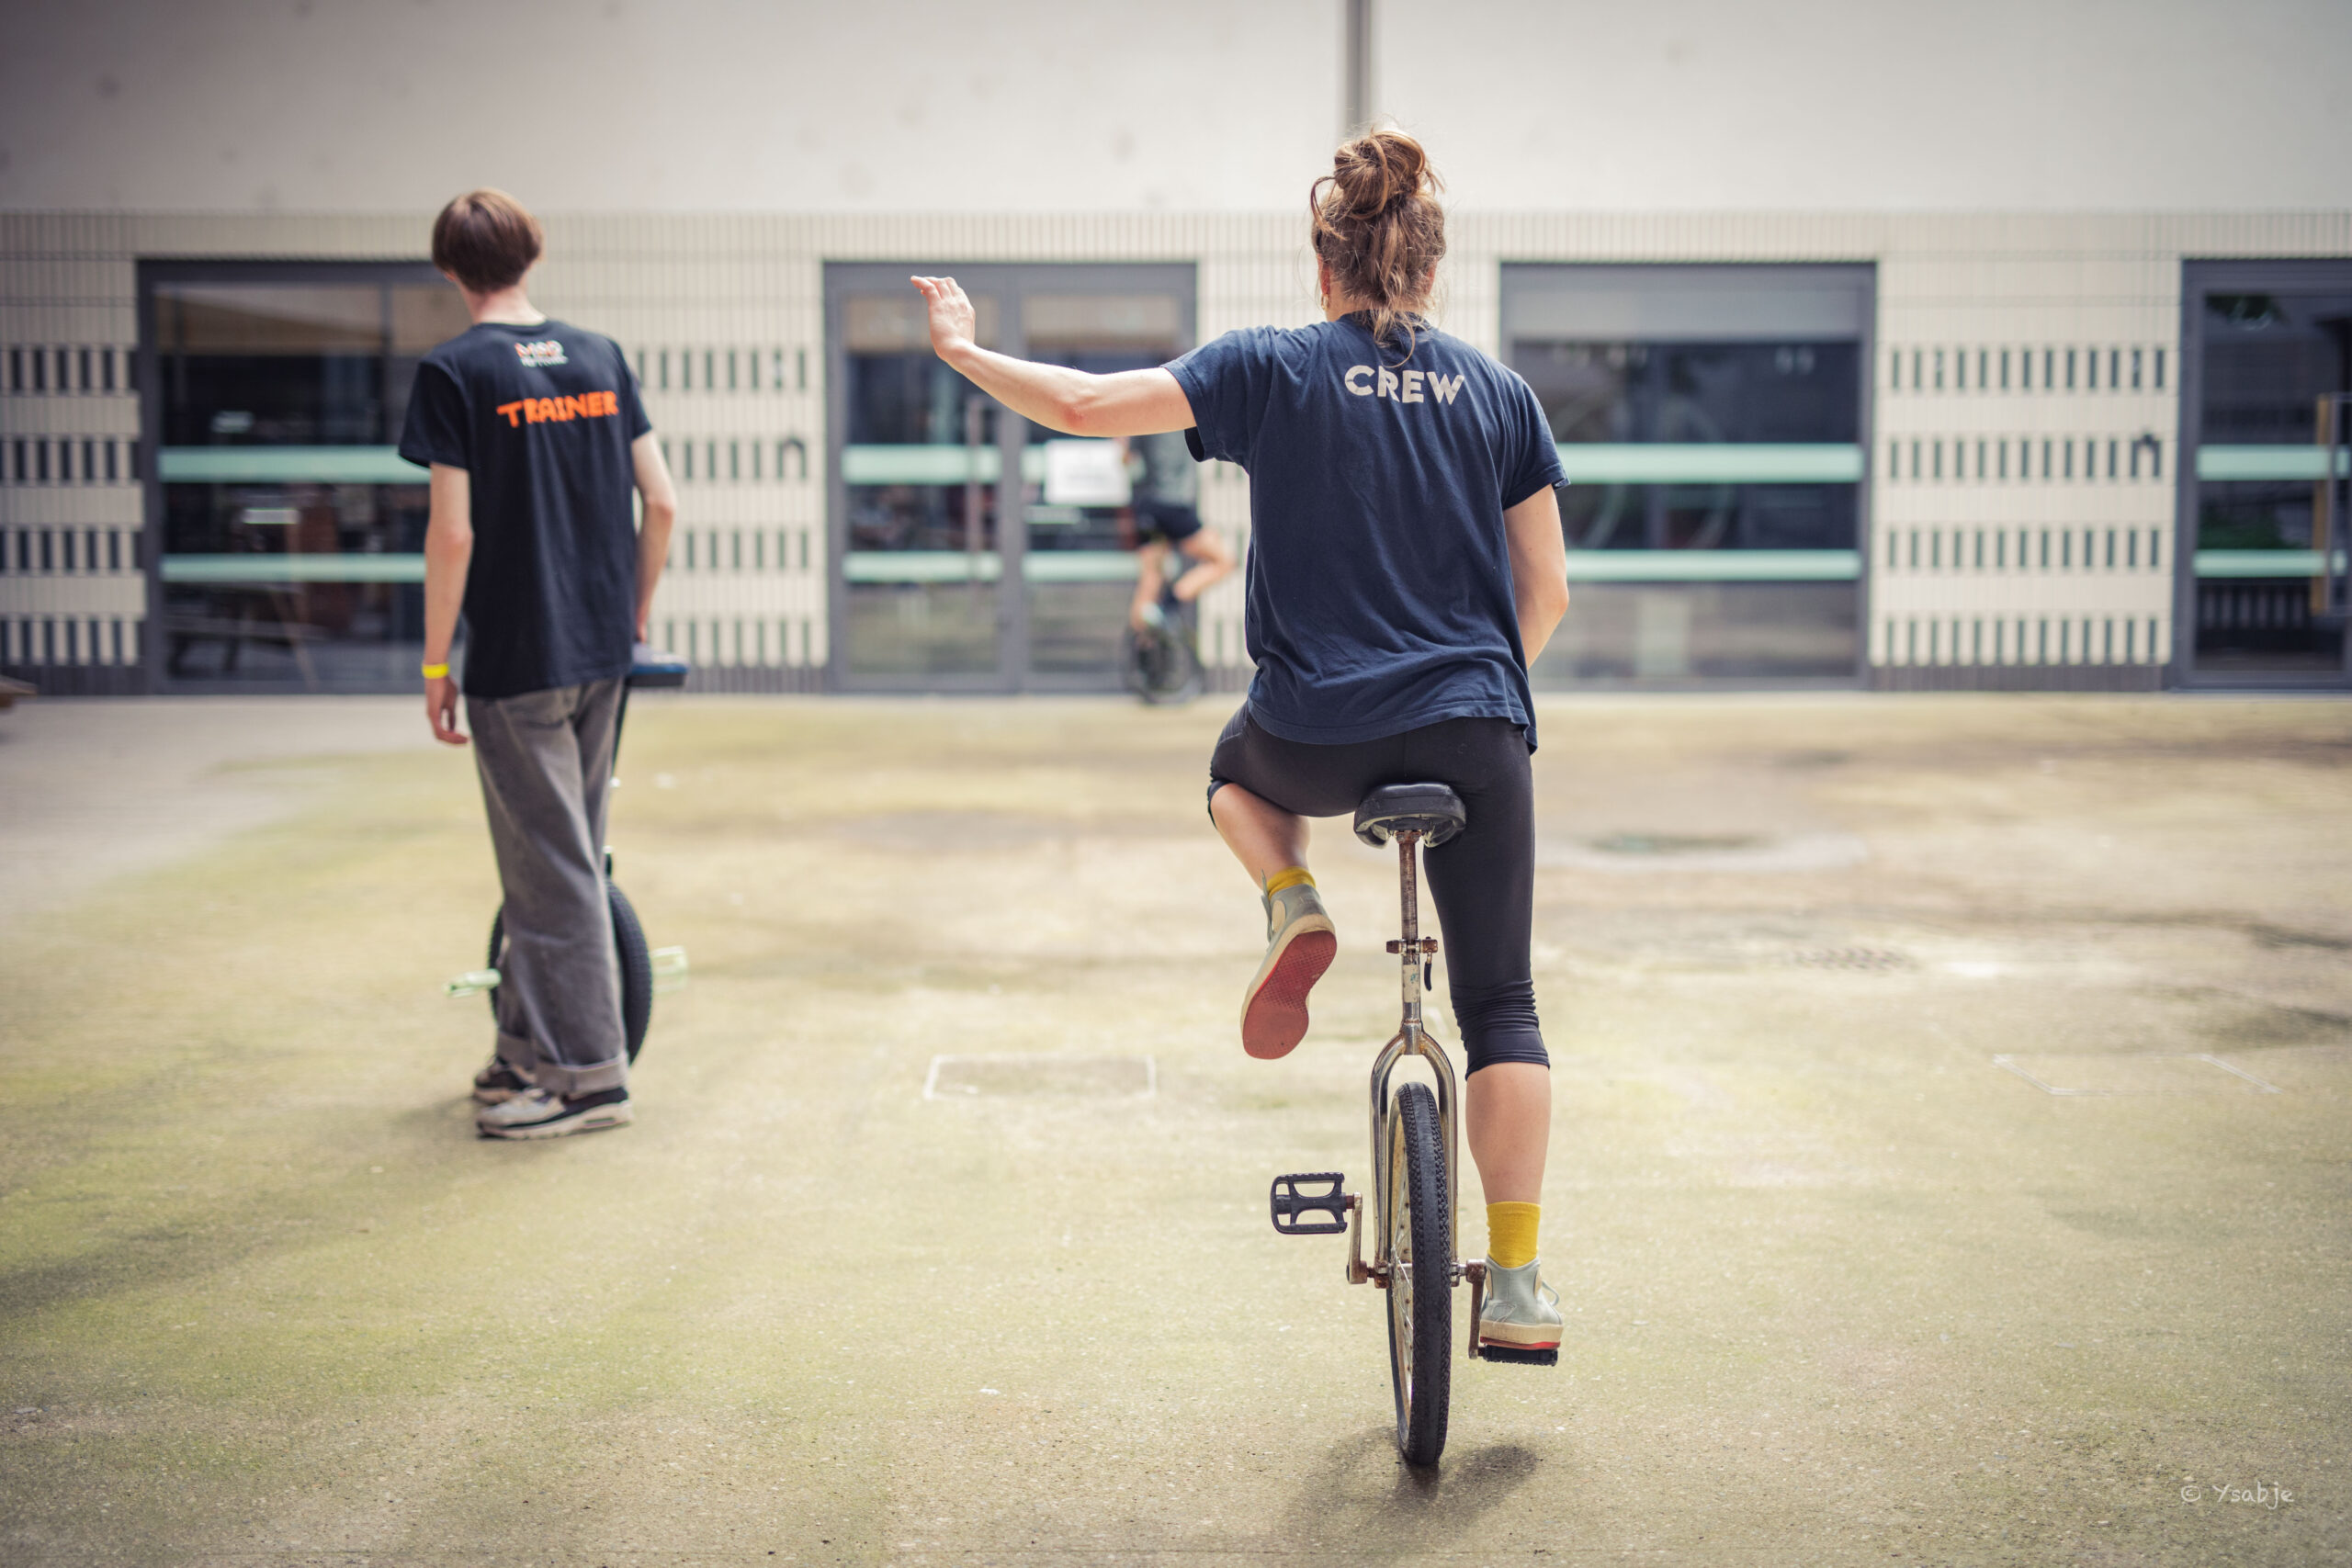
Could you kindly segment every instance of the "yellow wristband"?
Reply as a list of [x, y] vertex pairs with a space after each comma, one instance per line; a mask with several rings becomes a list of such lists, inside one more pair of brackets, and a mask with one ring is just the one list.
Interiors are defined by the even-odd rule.
[[426, 663], [421, 666], [421, 671], [424, 677], [429, 680], [447, 678], [450, 667], [445, 662], [440, 663]]

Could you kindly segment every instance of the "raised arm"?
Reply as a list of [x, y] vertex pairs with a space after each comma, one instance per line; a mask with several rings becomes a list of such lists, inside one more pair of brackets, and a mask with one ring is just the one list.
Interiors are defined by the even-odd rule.
[[998, 401], [1029, 421], [1066, 434], [1099, 437], [1148, 434], [1188, 429], [1195, 423], [1187, 398], [1175, 378], [1162, 367], [1100, 375], [1021, 360], [979, 347], [974, 341], [976, 315], [969, 299], [953, 278], [916, 276], [911, 281], [927, 300], [931, 342], [938, 356]]

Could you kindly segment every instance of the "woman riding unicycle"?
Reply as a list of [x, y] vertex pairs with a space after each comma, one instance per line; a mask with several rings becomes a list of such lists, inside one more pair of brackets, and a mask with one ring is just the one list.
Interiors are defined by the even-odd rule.
[[[1555, 1361], [1562, 1316], [1538, 1273], [1536, 1238], [1552, 1097], [1531, 981], [1535, 726], [1527, 672], [1567, 607], [1565, 552], [1554, 487], [1566, 481], [1543, 409], [1524, 381], [1482, 352], [1431, 327], [1426, 315], [1445, 240], [1436, 179], [1416, 141], [1381, 129], [1343, 145], [1309, 195], [1324, 321], [1305, 328], [1233, 331], [1163, 367], [1101, 377], [1011, 359], [975, 345], [973, 309], [952, 278], [918, 278], [939, 355], [1014, 412], [1061, 431], [1102, 437], [1189, 429], [1195, 456], [1239, 463], [1251, 476], [1246, 636], [1256, 675], [1209, 760], [1209, 808], [1219, 833], [1258, 886], [1268, 921], [1268, 951], [1242, 999], [1241, 1043], [1254, 1058], [1285, 1056], [1306, 1033], [1308, 993], [1336, 955], [1337, 935], [1306, 866], [1307, 818], [1354, 814], [1360, 837], [1401, 851], [1407, 1021], [1374, 1070], [1373, 1110], [1378, 1217], [1372, 1258], [1349, 1272], [1387, 1289], [1400, 1445], [1408, 1462], [1434, 1463], [1445, 1438], [1447, 1290], [1459, 1279], [1484, 1292], [1471, 1354], [1496, 1360]], [[1435, 943], [1419, 936], [1415, 875], [1419, 850], [1447, 946], [1452, 999], [1466, 1060], [1464, 1121], [1487, 1201], [1487, 1255], [1482, 1266], [1453, 1257], [1453, 1079], [1442, 1050], [1420, 1030], [1419, 995]], [[1338, 1229], [1362, 1208], [1335, 1172], [1276, 1182], [1275, 1227], [1295, 1233]], [[1387, 1069], [1406, 1054], [1430, 1059], [1438, 1095], [1416, 1081], [1387, 1094]], [[1310, 1210], [1334, 1223], [1296, 1224]]]

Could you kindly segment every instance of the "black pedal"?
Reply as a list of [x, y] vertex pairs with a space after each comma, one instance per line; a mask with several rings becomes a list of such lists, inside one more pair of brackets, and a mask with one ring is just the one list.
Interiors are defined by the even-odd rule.
[[1557, 1365], [1558, 1354], [1557, 1348], [1532, 1349], [1482, 1344], [1478, 1352], [1481, 1359], [1493, 1361], [1544, 1366]]
[[1337, 1172], [1287, 1174], [1273, 1179], [1270, 1197], [1272, 1222], [1277, 1233], [1288, 1235], [1330, 1235], [1344, 1232], [1348, 1224], [1344, 1174]]

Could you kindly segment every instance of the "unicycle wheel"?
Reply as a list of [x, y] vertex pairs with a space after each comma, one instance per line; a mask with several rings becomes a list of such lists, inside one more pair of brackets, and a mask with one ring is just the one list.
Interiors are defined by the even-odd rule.
[[1437, 1106], [1429, 1087], [1410, 1082], [1397, 1089], [1388, 1116], [1387, 1209], [1389, 1227], [1388, 1322], [1398, 1449], [1407, 1465], [1425, 1467], [1436, 1464], [1445, 1445], [1450, 1398], [1452, 1274], [1451, 1193]]
[[[649, 1029], [653, 993], [653, 980], [650, 951], [633, 907], [616, 885], [606, 884], [616, 945], [616, 955], [620, 979], [622, 1021], [628, 1058], [632, 1064], [636, 1060]], [[494, 970], [503, 968], [506, 948], [503, 906], [494, 917], [489, 938], [487, 966]], [[488, 993], [493, 1021], [498, 1017], [498, 989], [492, 987]]]
[[1187, 638], [1171, 628], [1163, 626], [1148, 633], [1129, 633], [1124, 671], [1128, 689], [1149, 705], [1183, 704], [1200, 695], [1204, 681], [1198, 657]]

